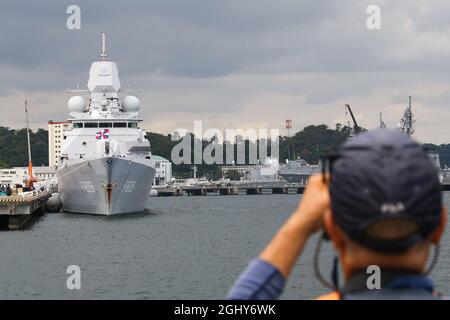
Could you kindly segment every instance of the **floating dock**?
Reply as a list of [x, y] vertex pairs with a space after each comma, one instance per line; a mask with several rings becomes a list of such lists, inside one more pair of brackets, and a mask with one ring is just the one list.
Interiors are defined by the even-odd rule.
[[0, 223], [2, 229], [17, 230], [21, 228], [27, 224], [35, 214], [42, 213], [44, 208], [45, 203], [51, 196], [52, 192], [37, 192], [37, 194], [25, 196], [18, 195], [6, 196], [0, 196]]

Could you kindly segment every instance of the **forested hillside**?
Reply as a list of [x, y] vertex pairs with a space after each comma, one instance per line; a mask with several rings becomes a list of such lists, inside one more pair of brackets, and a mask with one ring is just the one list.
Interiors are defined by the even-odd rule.
[[[280, 137], [280, 146], [279, 150], [280, 162], [284, 162], [287, 159], [293, 159], [299, 157], [303, 158], [308, 162], [314, 164], [324, 155], [335, 152], [338, 148], [348, 137], [351, 131], [349, 127], [343, 126], [337, 124], [335, 128], [331, 128], [323, 124], [321, 125], [311, 125], [306, 127], [291, 137]], [[0, 167], [26, 166], [28, 162], [26, 129], [21, 129], [17, 130], [3, 127], [0, 127]], [[40, 129], [30, 134], [32, 149], [33, 164], [36, 166], [48, 165], [48, 130]], [[178, 141], [171, 141], [171, 136], [148, 132], [147, 135], [151, 142], [152, 153], [166, 158], [170, 160], [173, 147], [178, 144]], [[440, 154], [441, 166], [450, 166], [450, 144], [435, 145], [431, 144], [426, 144], [427, 149], [435, 149]], [[197, 164], [198, 174], [207, 176], [214, 179], [219, 178], [221, 174], [219, 165], [215, 165]], [[173, 165], [173, 172], [178, 177], [189, 177], [191, 174], [191, 169], [192, 165], [187, 164]], [[253, 142], [249, 141], [245, 141], [246, 151]], [[211, 142], [206, 140], [202, 142], [203, 149]], [[236, 156], [237, 145], [234, 144], [235, 161], [237, 160]], [[224, 144], [224, 161], [226, 158], [226, 149]], [[195, 137], [191, 136], [193, 146]], [[248, 151], [245, 158], [248, 163]]]
[[[26, 129], [22, 129], [16, 130], [3, 127], [0, 127], [0, 167], [27, 166], [28, 162], [27, 137]], [[33, 165], [37, 166], [48, 165], [48, 131], [43, 129], [39, 129], [34, 132], [30, 131], [30, 138], [31, 144]]]

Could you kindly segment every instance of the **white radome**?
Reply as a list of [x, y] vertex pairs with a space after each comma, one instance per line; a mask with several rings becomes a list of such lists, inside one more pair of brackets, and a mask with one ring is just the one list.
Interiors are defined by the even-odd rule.
[[86, 102], [84, 98], [80, 96], [74, 96], [70, 98], [68, 102], [68, 108], [70, 112], [82, 112], [84, 111], [86, 106]]
[[139, 99], [134, 96], [126, 96], [123, 100], [123, 111], [126, 112], [136, 112], [139, 110], [140, 104]]

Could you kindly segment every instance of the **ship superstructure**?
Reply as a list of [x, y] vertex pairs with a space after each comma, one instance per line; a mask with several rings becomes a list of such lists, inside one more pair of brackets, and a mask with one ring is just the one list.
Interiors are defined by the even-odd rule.
[[303, 158], [299, 158], [295, 160], [286, 160], [286, 164], [282, 165], [279, 170], [279, 175], [288, 182], [293, 183], [298, 183], [307, 184], [308, 178], [312, 175], [318, 174], [322, 171], [320, 165], [314, 165], [308, 164]]

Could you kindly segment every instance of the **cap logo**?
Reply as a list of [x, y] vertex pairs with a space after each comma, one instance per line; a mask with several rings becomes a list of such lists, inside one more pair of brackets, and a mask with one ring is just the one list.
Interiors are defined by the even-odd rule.
[[404, 206], [403, 202], [398, 202], [396, 203], [383, 203], [381, 207], [381, 212], [386, 215], [397, 214], [404, 212], [405, 208], [405, 204]]

